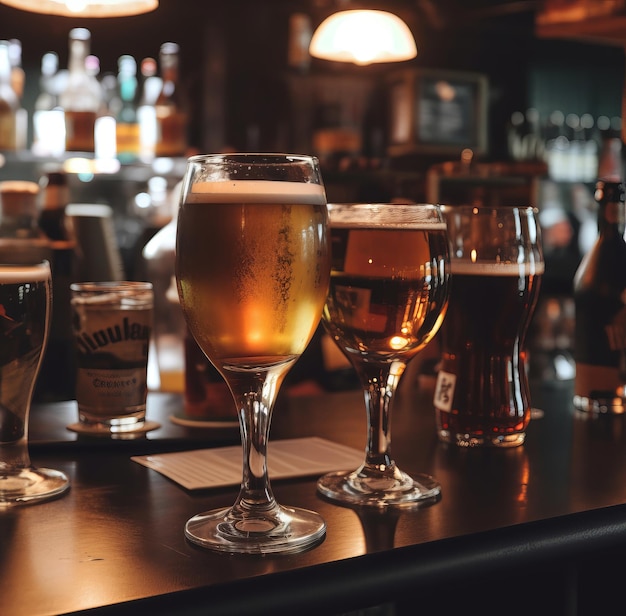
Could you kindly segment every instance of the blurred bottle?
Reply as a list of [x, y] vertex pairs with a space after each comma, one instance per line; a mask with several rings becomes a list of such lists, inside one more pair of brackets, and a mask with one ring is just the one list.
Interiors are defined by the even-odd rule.
[[583, 143], [582, 154], [582, 164], [581, 162], [582, 171], [580, 179], [583, 182], [593, 182], [598, 176], [598, 143], [597, 130], [593, 116], [589, 113], [581, 114], [581, 129], [583, 133], [582, 139]]
[[143, 250], [147, 279], [153, 284], [154, 294], [154, 340], [160, 380], [160, 389], [164, 391], [184, 392], [184, 341], [186, 334], [186, 325], [179, 305], [174, 268], [177, 219], [173, 219], [148, 241]]
[[116, 116], [116, 149], [118, 159], [122, 162], [132, 162], [138, 158], [140, 147], [140, 131], [136, 104], [137, 84], [137, 65], [135, 59], [129, 55], [122, 55], [118, 61], [118, 77], [119, 95], [121, 103], [120, 108]]
[[157, 63], [155, 59], [147, 57], [142, 60], [140, 69], [142, 78], [142, 87], [137, 112], [140, 136], [140, 158], [145, 161], [149, 161], [153, 159], [155, 155], [156, 137], [157, 131], [155, 103], [162, 88], [162, 80], [157, 75]]
[[41, 156], [59, 156], [65, 151], [65, 128], [63, 112], [59, 105], [59, 93], [64, 86], [63, 79], [67, 77], [67, 72], [60, 73], [58, 69], [58, 55], [53, 52], [48, 52], [43, 55], [41, 62], [41, 72], [39, 80], [39, 93], [34, 103], [33, 124], [33, 139], [32, 150], [34, 154]]
[[[119, 93], [117, 74], [111, 73], [105, 73], [100, 77], [99, 82], [101, 90], [101, 101], [95, 124], [95, 153], [97, 159], [116, 159], [117, 151], [116, 118], [120, 111], [122, 105]], [[99, 59], [89, 55], [88, 62], [91, 66], [91, 71], [95, 76], [99, 75]]]
[[66, 215], [66, 207], [70, 200], [70, 194], [67, 176], [63, 171], [55, 170], [46, 173], [41, 179], [40, 184], [43, 205], [40, 212], [39, 225], [50, 241], [53, 294], [51, 325], [47, 348], [42, 364], [35, 393], [36, 399], [49, 401], [73, 399], [75, 386], [75, 364], [70, 299], [70, 283], [77, 281], [78, 265], [77, 243], [71, 225]]
[[69, 190], [67, 174], [60, 170], [46, 172], [40, 182], [40, 188], [42, 192], [42, 205], [39, 216], [39, 226], [49, 239], [53, 242], [63, 242], [62, 247], [66, 247], [66, 243], [75, 244], [70, 225], [66, 218], [65, 208], [69, 201]]
[[156, 133], [155, 156], [160, 157], [169, 157], [184, 156], [187, 149], [186, 126], [186, 116], [180, 99], [179, 82], [179, 47], [176, 43], [168, 42], [161, 45], [159, 58], [161, 70], [162, 87], [155, 103], [155, 109], [157, 128]]
[[289, 34], [288, 41], [287, 62], [290, 68], [302, 73], [306, 73], [310, 66], [311, 60], [311, 56], [309, 52], [309, 46], [313, 33], [310, 15], [300, 12], [290, 14], [289, 21]]
[[9, 57], [11, 69], [11, 85], [18, 98], [19, 104], [16, 114], [16, 149], [23, 150], [27, 148], [28, 134], [28, 112], [23, 106], [22, 101], [24, 93], [25, 81], [25, 72], [22, 66], [22, 45], [20, 40], [16, 39], [9, 39]]
[[626, 227], [626, 208], [622, 169], [622, 140], [614, 135], [605, 139], [602, 147], [595, 193], [598, 208], [598, 239], [583, 259], [574, 277], [575, 325], [574, 354], [576, 365], [574, 404], [577, 409], [590, 412], [623, 413], [626, 409], [626, 245], [624, 238]]
[[85, 28], [75, 28], [70, 31], [69, 38], [69, 61], [68, 66], [69, 72], [66, 86], [60, 97], [60, 102], [65, 115], [66, 141], [66, 151], [95, 152], [95, 123], [97, 114], [101, 104], [101, 88], [95, 76], [86, 69], [86, 61], [90, 51], [91, 33]]
[[20, 107], [19, 98], [12, 86], [11, 79], [11, 68], [9, 50], [10, 43], [5, 40], [0, 40], [0, 151], [5, 150], [16, 150], [17, 146], [17, 114]]
[[227, 418], [232, 422], [235, 418], [231, 395], [225, 382], [219, 373], [204, 355], [189, 333], [179, 302], [175, 274], [175, 253], [177, 218], [177, 196], [181, 185], [172, 194], [171, 205], [173, 216], [169, 223], [156, 233], [142, 250], [148, 279], [154, 286], [154, 337], [160, 380], [160, 389], [164, 391], [184, 392], [184, 415], [186, 419], [202, 421]]
[[17, 39], [9, 39], [9, 54], [11, 69], [11, 84], [21, 102], [24, 93], [25, 79], [25, 73], [22, 67], [22, 47], [21, 42]]
[[119, 97], [117, 76], [114, 72], [101, 74], [100, 67], [100, 59], [91, 53], [86, 60], [87, 73], [93, 77], [98, 84], [100, 91], [99, 97], [100, 103], [96, 116], [94, 134], [95, 155], [97, 159], [114, 159], [116, 155], [116, 117], [121, 107], [121, 101]]
[[55, 77], [57, 77], [59, 65], [58, 56], [55, 52], [47, 52], [42, 56], [41, 65], [41, 71], [39, 81], [39, 93], [35, 101], [34, 106], [35, 110], [51, 110], [58, 106], [59, 102], [59, 90], [55, 83]]

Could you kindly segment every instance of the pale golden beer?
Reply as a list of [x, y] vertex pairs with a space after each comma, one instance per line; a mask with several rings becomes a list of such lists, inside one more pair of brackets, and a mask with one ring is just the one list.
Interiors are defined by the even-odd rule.
[[326, 216], [324, 191], [320, 185], [287, 182], [245, 181], [236, 183], [225, 182], [196, 184], [181, 206], [178, 217], [179, 236], [184, 238], [184, 249], [178, 252], [177, 275], [182, 307], [194, 336], [203, 350], [218, 369], [264, 367], [295, 361], [304, 350], [317, 326], [328, 286], [329, 258], [323, 232]]
[[177, 222], [176, 257], [176, 279], [181, 308], [191, 335], [227, 384], [239, 422], [242, 450], [242, 479], [239, 493], [232, 507], [214, 509], [194, 515], [185, 523], [185, 536], [192, 542], [215, 551], [258, 554], [302, 551], [322, 541], [327, 527], [319, 513], [297, 507], [282, 507], [273, 496], [268, 474], [267, 449], [273, 406], [285, 377], [308, 345], [320, 321], [330, 279], [330, 249], [327, 229], [328, 209], [317, 158], [292, 154], [237, 153], [200, 155], [189, 158], [182, 186]]

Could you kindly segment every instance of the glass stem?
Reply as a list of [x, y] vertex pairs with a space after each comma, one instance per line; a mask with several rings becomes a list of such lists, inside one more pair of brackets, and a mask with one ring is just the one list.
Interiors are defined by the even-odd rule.
[[278, 391], [286, 373], [285, 366], [266, 371], [229, 373], [227, 379], [236, 402], [238, 410], [243, 456], [242, 481], [238, 497], [233, 507], [233, 515], [249, 516], [255, 512], [265, 513], [278, 507], [272, 492], [267, 471], [267, 446], [269, 435], [272, 411]]
[[406, 367], [405, 363], [396, 361], [389, 364], [382, 364], [364, 363], [358, 371], [361, 377], [365, 400], [368, 428], [366, 455], [364, 468], [379, 473], [393, 473], [395, 469], [395, 463], [391, 456], [391, 405], [399, 381]]

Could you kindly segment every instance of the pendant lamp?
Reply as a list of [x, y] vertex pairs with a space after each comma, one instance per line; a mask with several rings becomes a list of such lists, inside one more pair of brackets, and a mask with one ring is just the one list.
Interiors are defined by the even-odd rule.
[[399, 62], [414, 58], [418, 54], [414, 38], [406, 23], [393, 13], [379, 10], [344, 10], [333, 14], [324, 20], [316, 30], [311, 40], [309, 52], [313, 57], [340, 62], [350, 62], [360, 65], [389, 62]]
[[158, 0], [0, 0], [0, 4], [4, 4], [14, 8], [36, 13], [73, 17], [97, 18], [131, 16], [145, 13], [155, 10], [158, 6]]

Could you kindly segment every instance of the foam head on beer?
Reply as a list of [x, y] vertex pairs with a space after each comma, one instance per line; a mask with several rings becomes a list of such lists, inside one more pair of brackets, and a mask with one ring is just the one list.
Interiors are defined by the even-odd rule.
[[306, 204], [326, 204], [325, 188], [319, 184], [291, 182], [279, 182], [263, 180], [230, 181], [210, 181], [197, 183], [192, 186], [192, 192], [188, 194], [186, 199], [187, 203], [205, 202], [226, 203], [258, 203], [287, 204], [293, 203]]

